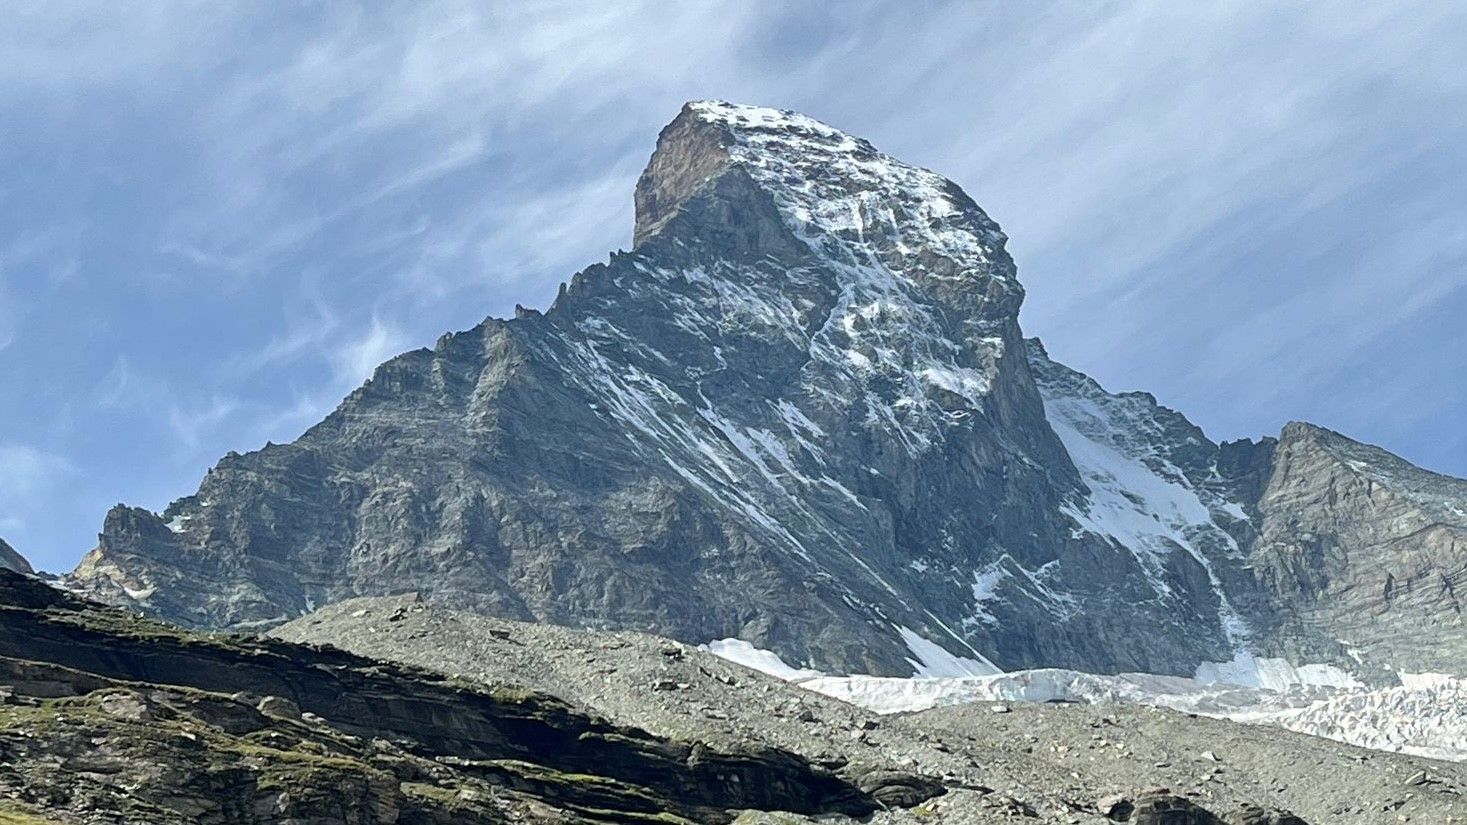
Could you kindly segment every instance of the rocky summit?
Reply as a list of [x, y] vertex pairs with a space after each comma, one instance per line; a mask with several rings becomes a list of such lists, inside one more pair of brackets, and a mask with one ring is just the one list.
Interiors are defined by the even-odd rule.
[[866, 142], [794, 112], [696, 101], [666, 127], [636, 189], [635, 246], [573, 276], [546, 313], [526, 309], [392, 359], [298, 441], [220, 460], [195, 493], [156, 513], [120, 505], [108, 514], [97, 546], [65, 581], [69, 588], [197, 628], [268, 628], [345, 597], [417, 591], [441, 605], [517, 620], [650, 631], [694, 643], [737, 637], [795, 664], [835, 672], [948, 675], [1044, 666], [1256, 679], [1260, 660], [1329, 664], [1387, 682], [1393, 670], [1467, 671], [1457, 590], [1467, 576], [1467, 482], [1444, 478], [1315, 426], [1290, 424], [1278, 439], [1220, 444], [1147, 394], [1115, 394], [1053, 360], [1017, 323], [1023, 293], [1001, 229], [953, 182], [885, 155]]

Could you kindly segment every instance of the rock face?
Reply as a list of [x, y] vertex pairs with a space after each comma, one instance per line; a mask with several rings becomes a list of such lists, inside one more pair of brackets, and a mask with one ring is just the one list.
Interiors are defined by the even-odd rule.
[[0, 568], [6, 569], [25, 574], [30, 574], [34, 572], [28, 561], [2, 539], [0, 539]]
[[17, 821], [13, 808], [72, 821], [135, 823], [448, 823], [552, 822], [556, 823], [727, 822], [738, 808], [863, 816], [880, 807], [876, 797], [791, 753], [763, 747], [719, 749], [661, 739], [587, 715], [544, 693], [453, 682], [445, 677], [324, 649], [264, 640], [198, 635], [62, 595], [38, 581], [0, 570], [0, 796], [0, 822]]
[[[267, 627], [344, 597], [420, 590], [435, 601], [509, 618], [652, 631], [695, 642], [736, 636], [800, 664], [838, 671], [946, 674], [1049, 665], [1092, 670], [1191, 674], [1201, 662], [1233, 660], [1240, 651], [1299, 651], [1346, 660], [1327, 617], [1293, 610], [1290, 576], [1344, 583], [1342, 568], [1300, 560], [1272, 534], [1277, 468], [1271, 443], [1220, 445], [1146, 395], [1112, 395], [1023, 339], [1016, 319], [1024, 295], [998, 226], [954, 183], [881, 154], [866, 142], [794, 113], [702, 101], [690, 105], [666, 128], [636, 189], [635, 249], [575, 275], [546, 314], [524, 310], [393, 359], [298, 442], [222, 459], [195, 493], [159, 514], [120, 506], [108, 514], [98, 546], [68, 580], [69, 586], [194, 626]], [[1422, 568], [1391, 602], [1413, 613], [1431, 574]], [[1432, 564], [1444, 570], [1457, 545], [1438, 538]]]
[[1257, 574], [1273, 599], [1287, 607], [1286, 619], [1304, 639], [1313, 628], [1323, 630], [1348, 644], [1353, 659], [1412, 672], [1467, 672], [1467, 624], [1462, 616], [1467, 589], [1467, 481], [1424, 471], [1376, 447], [1361, 444], [1329, 430], [1302, 423], [1290, 423], [1273, 449], [1273, 470], [1255, 508], [1260, 515], [1260, 534], [1250, 556]]

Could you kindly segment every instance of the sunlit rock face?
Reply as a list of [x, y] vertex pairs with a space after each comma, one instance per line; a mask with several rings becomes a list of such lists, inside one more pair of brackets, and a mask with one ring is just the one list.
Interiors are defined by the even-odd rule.
[[1462, 615], [1467, 592], [1467, 481], [1425, 471], [1379, 448], [1359, 443], [1325, 428], [1297, 422], [1287, 425], [1273, 450], [1272, 473], [1255, 507], [1262, 516], [1259, 538], [1251, 553], [1256, 574], [1302, 629], [1321, 628], [1348, 645], [1350, 658], [1365, 665], [1409, 672], [1467, 673], [1467, 626]]

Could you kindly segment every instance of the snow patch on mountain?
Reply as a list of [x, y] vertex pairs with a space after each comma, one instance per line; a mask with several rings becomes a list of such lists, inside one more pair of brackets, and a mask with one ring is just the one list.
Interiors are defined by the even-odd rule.
[[1236, 542], [1213, 523], [1214, 516], [1179, 470], [1164, 476], [1118, 448], [1122, 442], [1111, 434], [1124, 432], [1104, 407], [1086, 398], [1046, 398], [1046, 411], [1052, 428], [1061, 440], [1090, 492], [1083, 506], [1067, 505], [1063, 510], [1075, 520], [1080, 529], [1111, 538], [1134, 555], [1159, 597], [1175, 596], [1165, 577], [1165, 556], [1179, 549], [1191, 555], [1203, 568], [1219, 601], [1219, 622], [1228, 639], [1236, 645], [1248, 636], [1248, 628], [1230, 604], [1210, 560], [1193, 542], [1197, 532], [1214, 531], [1236, 552]]
[[897, 627], [898, 631], [913, 656], [907, 660], [914, 666], [916, 676], [925, 678], [980, 676], [1001, 673], [1000, 669], [984, 657], [972, 658], [959, 656], [934, 643], [907, 627]]
[[1000, 586], [1010, 576], [1009, 572], [1001, 567], [999, 563], [994, 563], [975, 573], [972, 588], [974, 600], [974, 621], [986, 624], [992, 624], [997, 619], [983, 606], [988, 602], [998, 598]]
[[820, 671], [794, 667], [786, 663], [774, 652], [758, 648], [746, 641], [735, 638], [728, 638], [709, 642], [699, 647], [724, 659], [749, 668], [787, 681], [796, 682], [824, 676]]

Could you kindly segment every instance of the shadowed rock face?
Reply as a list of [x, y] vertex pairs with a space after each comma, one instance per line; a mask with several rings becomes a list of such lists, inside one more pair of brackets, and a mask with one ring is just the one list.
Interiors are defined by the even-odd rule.
[[388, 361], [332, 414], [294, 443], [223, 458], [193, 494], [158, 514], [120, 506], [108, 514], [98, 546], [68, 580], [76, 589], [198, 627], [270, 626], [346, 596], [421, 591], [436, 601], [509, 618], [647, 630], [695, 642], [737, 636], [797, 663], [831, 670], [895, 674], [1041, 666], [1190, 674], [1201, 661], [1228, 661], [1239, 648], [1308, 650], [1343, 659], [1332, 631], [1289, 613], [1283, 575], [1255, 576], [1252, 564], [1274, 461], [1265, 448], [1214, 444], [1184, 418], [1142, 394], [1111, 394], [1022, 339], [1017, 317], [1023, 295], [1000, 228], [954, 183], [881, 154], [868, 143], [794, 113], [708, 102], [691, 104], [667, 127], [636, 189], [636, 248], [575, 275], [546, 314], [525, 310]]
[[21, 573], [28, 574], [34, 572], [27, 560], [2, 539], [0, 539], [0, 568], [6, 569]]
[[254, 639], [202, 636], [73, 599], [38, 582], [0, 570], [0, 684], [7, 685], [0, 707], [0, 794], [35, 806], [139, 822], [492, 822], [529, 820], [563, 822], [728, 821], [727, 809], [750, 808], [863, 815], [878, 804], [857, 788], [787, 752], [756, 748], [726, 752], [665, 740], [587, 716], [554, 697], [520, 690], [477, 687], [335, 651]]

